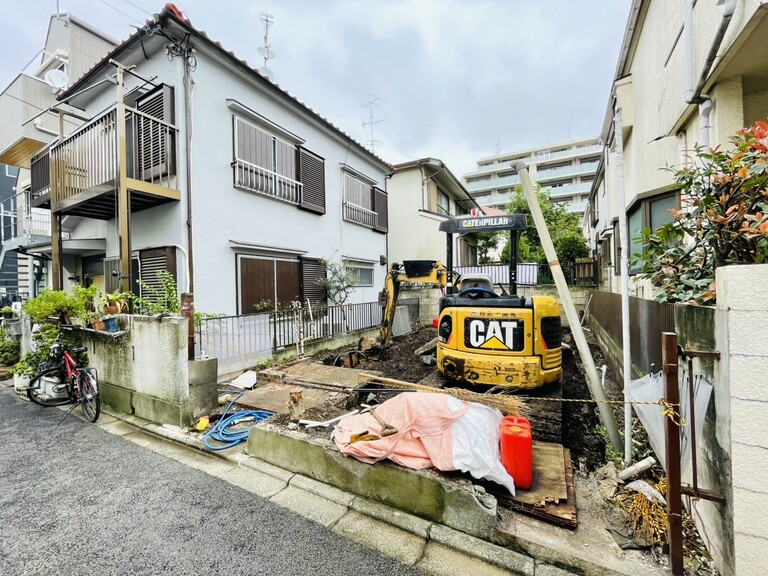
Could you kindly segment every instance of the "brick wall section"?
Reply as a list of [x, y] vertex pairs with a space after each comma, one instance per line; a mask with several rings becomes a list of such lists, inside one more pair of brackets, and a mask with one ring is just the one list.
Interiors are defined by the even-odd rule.
[[768, 323], [768, 265], [725, 266], [717, 270], [717, 309], [727, 313], [727, 320], [722, 330], [718, 329], [718, 349], [728, 352], [720, 363], [725, 382], [729, 384], [730, 406], [730, 426], [735, 573], [739, 575], [765, 574], [765, 552], [768, 548], [768, 525], [765, 521], [765, 503], [768, 499], [768, 437], [765, 431], [768, 420], [768, 332], [765, 328]]

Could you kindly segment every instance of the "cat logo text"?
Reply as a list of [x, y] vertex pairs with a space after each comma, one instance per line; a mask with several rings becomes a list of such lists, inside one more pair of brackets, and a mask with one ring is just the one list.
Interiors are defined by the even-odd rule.
[[498, 320], [474, 318], [466, 318], [465, 323], [465, 344], [468, 348], [505, 351], [518, 351], [523, 349], [523, 322], [516, 320], [502, 319]]

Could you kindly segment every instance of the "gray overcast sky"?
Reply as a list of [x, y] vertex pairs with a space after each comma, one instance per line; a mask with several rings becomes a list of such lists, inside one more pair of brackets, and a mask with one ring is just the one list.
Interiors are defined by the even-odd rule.
[[[274, 15], [275, 24], [270, 31], [270, 42], [277, 57], [269, 63], [278, 84], [363, 144], [371, 137], [362, 124], [370, 118], [365, 103], [378, 96], [372, 119], [381, 121], [374, 126], [375, 153], [391, 163], [430, 156], [442, 159], [458, 177], [475, 168], [477, 159], [494, 154], [498, 144], [503, 152], [599, 135], [631, 0], [180, 0], [175, 4], [186, 13], [193, 25], [256, 67], [264, 64], [256, 49], [263, 43], [262, 11]], [[3, 0], [3, 48], [0, 52], [0, 86], [5, 87], [44, 44], [49, 14], [56, 12], [56, 0]], [[60, 11], [70, 12], [120, 41], [165, 4], [162, 0], [59, 0]]]

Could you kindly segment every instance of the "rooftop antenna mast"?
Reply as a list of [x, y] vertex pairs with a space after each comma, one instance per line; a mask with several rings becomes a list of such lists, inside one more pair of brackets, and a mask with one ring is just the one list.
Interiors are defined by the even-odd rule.
[[500, 141], [499, 139], [495, 145], [494, 144], [494, 149], [495, 155], [500, 155], [501, 146]]
[[271, 45], [269, 41], [269, 27], [274, 25], [274, 18], [272, 15], [265, 13], [261, 13], [260, 18], [264, 25], [264, 45], [258, 48], [258, 52], [264, 58], [264, 65], [258, 69], [258, 72], [273, 82], [274, 80], [274, 74], [268, 66], [269, 60], [276, 58], [276, 54], [271, 49]]
[[379, 101], [386, 104], [386, 101], [375, 95], [368, 93], [371, 98], [372, 99], [362, 106], [369, 109], [369, 121], [362, 123], [365, 130], [369, 130], [370, 137], [368, 138], [367, 142], [370, 149], [371, 153], [375, 153], [375, 144], [381, 144], [382, 142], [375, 139], [374, 132], [374, 126], [379, 123], [384, 121], [386, 119], [378, 119], [374, 120], [373, 114], [374, 106], [378, 106]]

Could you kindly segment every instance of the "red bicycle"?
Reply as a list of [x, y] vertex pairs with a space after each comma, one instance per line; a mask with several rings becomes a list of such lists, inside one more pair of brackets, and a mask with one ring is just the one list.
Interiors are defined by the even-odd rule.
[[40, 371], [31, 379], [27, 392], [28, 399], [41, 406], [59, 406], [69, 404], [79, 404], [87, 420], [95, 423], [100, 414], [101, 401], [99, 396], [97, 372], [94, 368], [82, 366], [79, 360], [79, 355], [86, 351], [86, 347], [76, 347], [69, 349], [66, 343], [56, 340], [51, 346], [51, 350], [47, 361], [40, 367]]

